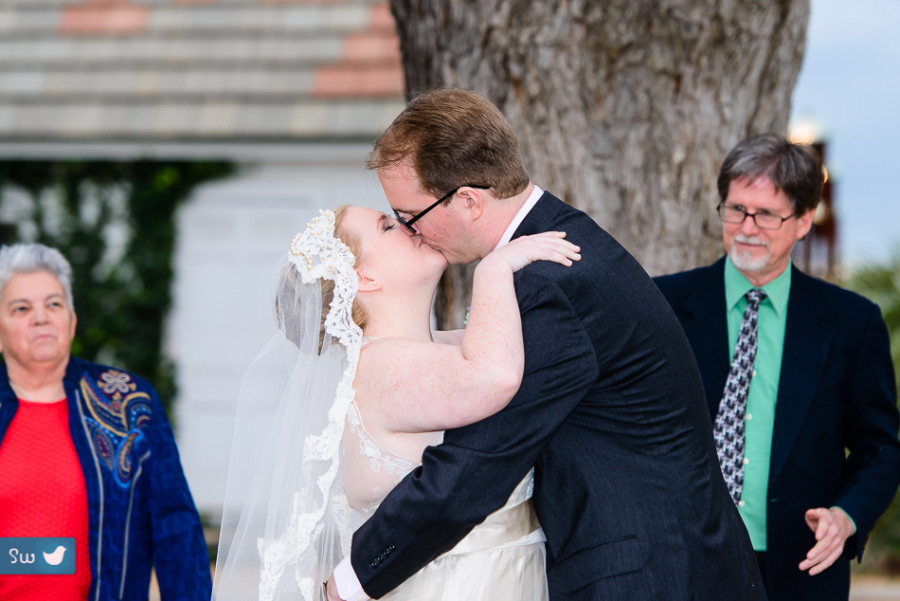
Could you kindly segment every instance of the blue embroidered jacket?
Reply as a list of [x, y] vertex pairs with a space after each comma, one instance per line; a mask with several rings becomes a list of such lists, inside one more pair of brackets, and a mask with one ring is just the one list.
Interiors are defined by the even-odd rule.
[[[64, 381], [69, 410], [69, 429], [85, 478], [89, 511], [89, 545], [91, 569], [90, 601], [120, 600], [143, 601], [148, 599], [151, 568], [155, 566], [162, 600], [208, 600], [212, 594], [209, 561], [200, 519], [183, 473], [171, 428], [155, 391], [148, 382], [128, 372], [70, 357]], [[18, 406], [16, 395], [9, 384], [5, 363], [0, 365], [0, 445]]]

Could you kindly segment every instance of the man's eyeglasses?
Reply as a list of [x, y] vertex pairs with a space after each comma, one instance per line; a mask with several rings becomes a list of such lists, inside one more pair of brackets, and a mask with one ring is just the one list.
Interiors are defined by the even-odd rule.
[[394, 214], [397, 221], [414, 234], [419, 233], [411, 226], [418, 220], [430, 211], [442, 203], [450, 198], [463, 187], [468, 187], [480, 189], [488, 189], [492, 186], [486, 185], [463, 184], [444, 195], [431, 205], [408, 220], [400, 215], [395, 209]]
[[752, 218], [756, 226], [761, 229], [770, 230], [776, 230], [780, 229], [784, 222], [796, 216], [796, 212], [784, 218], [765, 211], [759, 211], [755, 213], [749, 213], [739, 206], [731, 205], [720, 203], [717, 208], [718, 215], [723, 222], [733, 224], [742, 224], [748, 217]]

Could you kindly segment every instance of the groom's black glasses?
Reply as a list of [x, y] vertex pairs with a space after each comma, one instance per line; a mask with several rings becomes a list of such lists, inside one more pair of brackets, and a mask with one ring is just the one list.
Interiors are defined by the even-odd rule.
[[459, 186], [440, 198], [434, 203], [426, 208], [422, 211], [408, 220], [400, 215], [395, 209], [394, 214], [397, 221], [414, 234], [419, 234], [413, 227], [414, 223], [430, 211], [445, 201], [449, 199], [463, 187], [468, 187], [480, 189], [488, 189], [492, 186], [486, 185], [464, 184]]

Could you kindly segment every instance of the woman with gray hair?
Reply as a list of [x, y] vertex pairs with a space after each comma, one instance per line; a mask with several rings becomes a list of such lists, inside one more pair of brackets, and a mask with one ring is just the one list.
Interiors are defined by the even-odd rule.
[[151, 568], [156, 568], [162, 599], [208, 600], [211, 588], [209, 563], [200, 520], [183, 474], [172, 431], [154, 387], [134, 374], [70, 356], [77, 321], [71, 291], [71, 266], [58, 250], [38, 244], [19, 244], [0, 248], [0, 348], [5, 362], [0, 367], [0, 598], [11, 601], [47, 599], [62, 600], [148, 599]]

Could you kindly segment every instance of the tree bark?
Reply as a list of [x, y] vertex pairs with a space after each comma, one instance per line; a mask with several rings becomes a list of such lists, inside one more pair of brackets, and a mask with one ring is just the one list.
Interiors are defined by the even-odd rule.
[[[654, 275], [706, 264], [722, 253], [717, 207], [716, 174], [727, 150], [749, 135], [766, 131], [786, 133], [791, 94], [802, 62], [810, 0], [390, 0], [401, 44], [408, 95], [443, 85], [473, 89], [494, 101], [513, 124], [533, 182], [586, 212], [615, 237]], [[446, 276], [437, 301], [438, 325], [458, 328], [464, 315], [468, 290], [449, 290], [471, 280], [457, 273]]]

